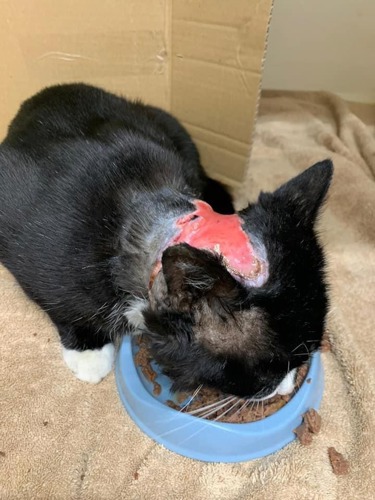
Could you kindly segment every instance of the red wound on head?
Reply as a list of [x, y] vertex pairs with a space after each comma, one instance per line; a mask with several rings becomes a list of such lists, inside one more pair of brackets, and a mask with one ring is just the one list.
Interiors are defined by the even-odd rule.
[[242, 228], [241, 220], [239, 216], [235, 214], [231, 215], [224, 215], [214, 212], [210, 205], [198, 199], [195, 203], [197, 210], [177, 220], [177, 225], [181, 232], [173, 240], [172, 244], [186, 243], [196, 248], [208, 250], [221, 255], [228, 270], [239, 276], [251, 278], [256, 277], [261, 271], [262, 265], [260, 260], [254, 255], [254, 251], [249, 238]]

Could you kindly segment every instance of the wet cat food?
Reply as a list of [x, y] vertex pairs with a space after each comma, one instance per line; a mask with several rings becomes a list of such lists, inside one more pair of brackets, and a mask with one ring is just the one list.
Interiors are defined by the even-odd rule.
[[320, 431], [321, 427], [321, 418], [317, 411], [312, 408], [306, 412], [303, 417], [304, 422], [307, 426], [309, 431], [314, 434], [316, 434]]
[[334, 474], [339, 475], [344, 475], [348, 474], [349, 470], [349, 463], [347, 459], [333, 447], [329, 447], [328, 450], [329, 459], [333, 470]]
[[321, 428], [321, 417], [315, 409], [311, 408], [303, 415], [303, 421], [301, 425], [294, 430], [294, 432], [302, 445], [307, 446], [311, 444], [312, 440], [313, 434], [317, 434]]
[[320, 344], [320, 351], [323, 352], [328, 352], [332, 350], [332, 345], [329, 338], [328, 333], [329, 332], [325, 332], [323, 336], [322, 340]]
[[[195, 396], [186, 392], [177, 394], [174, 401], [170, 400], [166, 401], [166, 405], [178, 411], [191, 414], [198, 417], [230, 423], [244, 423], [253, 422], [268, 417], [283, 407], [291, 399], [292, 395], [277, 395], [265, 401], [250, 401], [235, 396], [231, 397], [215, 389], [202, 387]], [[154, 384], [153, 391], [154, 395], [159, 395], [161, 392], [161, 386], [156, 382], [157, 374], [151, 365], [151, 358], [145, 343], [140, 338], [138, 341], [139, 350], [135, 356], [135, 362], [140, 368], [145, 377]], [[317, 414], [311, 414], [305, 424], [308, 433], [313, 432], [318, 432], [317, 427], [319, 426]], [[308, 365], [302, 365], [297, 372], [295, 387], [296, 390], [300, 387], [308, 372]]]
[[299, 426], [293, 431], [302, 445], [307, 446], [311, 444], [312, 442], [312, 434], [309, 429], [308, 426], [304, 420], [303, 423]]

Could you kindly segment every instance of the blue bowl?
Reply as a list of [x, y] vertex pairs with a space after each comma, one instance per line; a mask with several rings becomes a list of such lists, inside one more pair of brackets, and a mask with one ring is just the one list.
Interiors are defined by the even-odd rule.
[[301, 424], [303, 414], [311, 408], [318, 409], [323, 395], [324, 379], [320, 353], [315, 353], [312, 358], [308, 374], [295, 396], [283, 407], [272, 415], [256, 422], [238, 424], [212, 421], [177, 411], [165, 405], [166, 400], [173, 400], [175, 395], [170, 392], [171, 383], [169, 378], [161, 374], [157, 365], [153, 363], [153, 367], [158, 374], [157, 381], [163, 389], [158, 397], [153, 395], [153, 384], [146, 379], [139, 368], [135, 365], [134, 356], [138, 349], [134, 339], [128, 336], [123, 339], [117, 358], [115, 371], [118, 391], [122, 402], [128, 413], [137, 425], [150, 437], [167, 448], [183, 456], [209, 462], [239, 462], [262, 457], [281, 449], [295, 438], [293, 430]]

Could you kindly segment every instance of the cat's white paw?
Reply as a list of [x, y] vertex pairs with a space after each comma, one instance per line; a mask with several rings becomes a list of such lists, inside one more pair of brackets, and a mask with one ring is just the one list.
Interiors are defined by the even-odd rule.
[[80, 351], [63, 348], [63, 359], [67, 365], [77, 378], [83, 381], [95, 384], [101, 381], [111, 370], [114, 362], [115, 354], [114, 344], [110, 343], [100, 349]]

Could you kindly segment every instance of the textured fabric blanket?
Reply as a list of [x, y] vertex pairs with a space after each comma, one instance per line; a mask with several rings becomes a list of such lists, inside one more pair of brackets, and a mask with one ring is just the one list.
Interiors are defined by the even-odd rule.
[[[239, 197], [239, 203], [256, 197], [259, 190], [271, 189], [317, 161], [330, 157], [335, 165], [334, 181], [320, 225], [321, 239], [325, 243], [329, 264], [332, 304], [328, 325], [334, 351], [323, 354], [326, 380], [324, 399], [321, 407], [322, 429], [308, 448], [294, 442], [279, 452], [266, 458], [241, 464], [209, 464], [183, 458], [154, 443], [135, 426], [120, 404], [113, 374], [97, 386], [90, 386], [75, 379], [63, 364], [56, 332], [44, 313], [26, 298], [10, 274], [1, 268], [0, 275], [0, 499], [7, 499], [211, 499], [370, 499], [374, 498], [375, 434], [374, 364], [375, 358], [375, 107], [350, 106], [334, 96], [326, 94], [284, 94], [272, 92], [262, 96], [248, 180]], [[350, 461], [350, 475], [340, 477], [333, 474], [326, 451], [332, 445]]]

